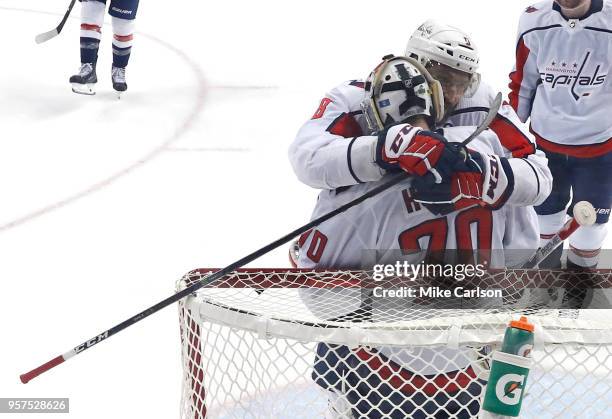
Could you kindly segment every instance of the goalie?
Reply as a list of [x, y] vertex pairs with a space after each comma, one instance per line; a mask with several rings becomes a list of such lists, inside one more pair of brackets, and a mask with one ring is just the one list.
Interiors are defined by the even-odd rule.
[[[390, 172], [405, 170], [414, 176], [308, 232], [300, 240], [298, 266], [306, 268], [371, 268], [373, 263], [394, 263], [401, 256], [412, 263], [418, 263], [425, 251], [452, 249], [477, 250], [475, 257], [490, 257], [489, 264], [499, 267], [523, 262], [514, 254], [505, 256], [504, 249], [535, 249], [539, 240], [537, 222], [531, 205], [542, 202], [550, 190], [550, 172], [544, 169], [536, 170], [523, 159], [512, 157], [493, 130], [484, 131], [466, 149], [458, 144], [474, 131], [474, 127], [444, 128], [443, 135], [429, 131], [445, 114], [440, 84], [417, 61], [403, 57], [385, 57], [363, 85], [364, 127], [357, 127], [377, 137], [377, 161]], [[344, 346], [319, 344], [312, 378], [329, 392], [329, 417], [473, 417], [479, 410], [478, 398], [483, 387], [473, 367], [473, 349], [414, 348], [412, 352], [390, 348], [360, 348], [356, 351]], [[326, 319], [376, 320], [376, 316], [384, 317], [390, 306], [384, 301], [365, 310], [360, 290], [320, 290], [303, 289], [300, 295], [316, 315], [319, 307], [325, 307]], [[384, 182], [380, 180], [321, 192], [312, 218], [336, 208]], [[525, 260], [532, 252], [523, 252], [522, 256]]]

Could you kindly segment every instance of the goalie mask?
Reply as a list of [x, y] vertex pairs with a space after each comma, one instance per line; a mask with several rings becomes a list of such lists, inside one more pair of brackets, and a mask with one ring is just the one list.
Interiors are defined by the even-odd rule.
[[428, 20], [419, 26], [409, 39], [405, 54], [417, 60], [428, 69], [440, 64], [455, 70], [465, 73], [469, 76], [464, 86], [461, 86], [464, 96], [471, 97], [476, 91], [480, 82], [480, 75], [477, 71], [479, 66], [479, 56], [478, 51], [468, 34], [454, 27], [442, 24], [432, 20]]
[[440, 83], [431, 77], [427, 70], [413, 58], [389, 56], [384, 57], [382, 62], [373, 70], [367, 79], [365, 84], [366, 96], [362, 104], [363, 112], [371, 132], [377, 132], [391, 125], [402, 122], [411, 117], [419, 115], [427, 117], [429, 124], [433, 127], [444, 117], [444, 103]]

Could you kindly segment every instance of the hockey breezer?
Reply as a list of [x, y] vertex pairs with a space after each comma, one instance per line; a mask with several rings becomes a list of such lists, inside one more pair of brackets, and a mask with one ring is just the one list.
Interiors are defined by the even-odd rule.
[[75, 4], [76, 0], [71, 0], [67, 10], [62, 19], [57, 27], [47, 32], [39, 34], [35, 37], [35, 41], [38, 45], [53, 38], [58, 35], [62, 30]]
[[[129, 327], [160, 310], [174, 303], [204, 287], [275, 249], [324, 222], [397, 184], [408, 177], [408, 173], [403, 172], [391, 176], [389, 180], [361, 196], [314, 220], [244, 257], [207, 277], [172, 295], [145, 310], [84, 342], [63, 354], [58, 356], [19, 377], [24, 385], [34, 378], [86, 350]], [[498, 109], [492, 106], [483, 122], [475, 130], [476, 135], [483, 131], [494, 118]], [[469, 142], [472, 136], [464, 141]]]

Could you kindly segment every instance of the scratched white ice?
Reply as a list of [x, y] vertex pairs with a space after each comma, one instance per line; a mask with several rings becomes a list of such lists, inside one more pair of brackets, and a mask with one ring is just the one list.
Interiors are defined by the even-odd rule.
[[[23, 386], [18, 375], [62, 353], [168, 296], [180, 276], [194, 267], [222, 267], [307, 222], [317, 193], [295, 180], [285, 153], [299, 125], [313, 113], [323, 92], [345, 79], [364, 77], [385, 53], [401, 53], [410, 34], [419, 22], [431, 16], [470, 30], [481, 49], [483, 77], [499, 90], [506, 92], [507, 74], [512, 66], [516, 20], [528, 1], [509, 2], [432, 0], [420, 8], [413, 2], [390, 1], [383, 6], [364, 1], [254, 2], [207, 2], [188, 0], [177, 2], [142, 2], [128, 78], [129, 92], [118, 101], [110, 87], [110, 26], [104, 26], [98, 73], [98, 93], [94, 98], [72, 94], [67, 79], [78, 67], [78, 2], [62, 34], [41, 46], [34, 43], [34, 36], [55, 26], [66, 9], [68, 0], [0, 0], [0, 27], [2, 38], [0, 83], [0, 397], [70, 397], [70, 418], [170, 418], [178, 416], [180, 389], [180, 347], [176, 308], [171, 306]], [[258, 260], [250, 266], [288, 266], [285, 247]]]

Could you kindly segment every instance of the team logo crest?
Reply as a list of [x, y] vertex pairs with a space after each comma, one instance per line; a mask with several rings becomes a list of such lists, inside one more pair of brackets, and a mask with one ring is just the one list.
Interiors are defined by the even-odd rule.
[[526, 13], [532, 13], [537, 11], [538, 9], [532, 5], [532, 6], [527, 7], [525, 10]]
[[417, 30], [421, 32], [424, 35], [431, 35], [433, 31], [433, 27], [430, 25], [428, 25], [422, 24]]
[[581, 97], [586, 97], [590, 96], [605, 84], [608, 74], [602, 71], [603, 64], [599, 63], [593, 63], [591, 57], [592, 51], [587, 50], [582, 60], [554, 60], [551, 64], [546, 66], [544, 70], [540, 75], [542, 82], [548, 85], [553, 89], [561, 87], [569, 89], [574, 100], [579, 101]]

